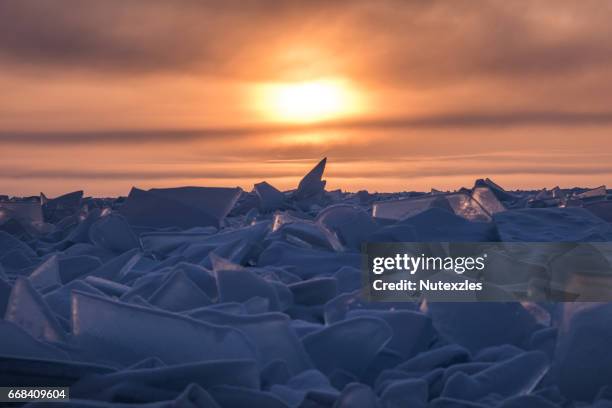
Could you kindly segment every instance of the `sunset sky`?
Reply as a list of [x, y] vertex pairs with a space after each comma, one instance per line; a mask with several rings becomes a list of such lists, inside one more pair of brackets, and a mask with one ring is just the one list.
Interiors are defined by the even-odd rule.
[[447, 189], [471, 186], [475, 178], [490, 177], [506, 188], [594, 186], [612, 183], [612, 3], [608, 1], [315, 1], [18, 0], [1, 0], [0, 15], [0, 194], [27, 195], [42, 191], [51, 196], [81, 188], [91, 195], [126, 195], [133, 184], [142, 188], [183, 185], [240, 186], [248, 190], [263, 179], [282, 189], [294, 188], [303, 173], [326, 155], [328, 189], [381, 191]]

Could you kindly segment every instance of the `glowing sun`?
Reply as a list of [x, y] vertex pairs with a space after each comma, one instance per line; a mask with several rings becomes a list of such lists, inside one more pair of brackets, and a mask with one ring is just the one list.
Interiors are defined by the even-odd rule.
[[267, 115], [275, 120], [291, 122], [313, 122], [341, 117], [355, 112], [358, 106], [356, 93], [345, 81], [337, 80], [319, 80], [315, 81], [292, 83], [279, 83], [267, 85], [262, 89], [260, 101], [263, 101], [263, 107]]

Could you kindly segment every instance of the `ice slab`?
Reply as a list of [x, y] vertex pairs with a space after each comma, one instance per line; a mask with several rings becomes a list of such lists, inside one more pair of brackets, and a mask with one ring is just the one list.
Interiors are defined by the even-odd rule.
[[31, 335], [15, 324], [5, 320], [0, 320], [0, 354], [4, 356], [13, 357], [23, 357], [50, 360], [70, 360], [68, 354], [56, 347], [41, 341], [35, 339]]
[[108, 296], [120, 297], [130, 290], [129, 286], [121, 284], [117, 282], [94, 276], [87, 276], [84, 280], [84, 282], [99, 290]]
[[240, 387], [221, 386], [212, 388], [210, 392], [216, 402], [222, 407], [276, 408], [289, 408], [289, 406], [278, 397], [271, 393], [257, 390], [247, 389]]
[[72, 316], [73, 338], [84, 348], [95, 352], [95, 358], [125, 364], [132, 364], [147, 357], [155, 356], [169, 364], [227, 359], [256, 359], [256, 351], [250, 341], [239, 331], [232, 328], [212, 325], [171, 313], [148, 309], [102, 298], [98, 296], [77, 292], [72, 294]]
[[434, 326], [444, 337], [472, 351], [476, 351], [485, 347], [503, 344], [510, 344], [525, 348], [533, 332], [538, 328], [535, 318], [519, 303], [510, 302], [504, 303], [487, 303], [485, 308], [483, 303], [460, 302], [456, 303], [432, 302], [427, 305], [429, 314], [432, 318]]
[[338, 369], [346, 371], [358, 377], [364, 374], [365, 370], [376, 355], [387, 343], [392, 337], [392, 329], [381, 319], [369, 317], [360, 317], [339, 322], [307, 335], [302, 338], [304, 346], [317, 368], [327, 375]]
[[77, 212], [80, 208], [83, 195], [83, 191], [80, 190], [69, 193], [63, 195], [49, 200], [45, 195], [41, 193], [42, 203], [42, 208], [45, 220], [52, 221], [58, 221]]
[[127, 370], [132, 370], [149, 369], [165, 367], [168, 366], [162, 361], [156, 357], [150, 357], [142, 360], [128, 367], [127, 366]]
[[226, 385], [237, 386], [247, 389], [259, 389], [260, 385], [258, 372], [254, 362], [246, 360], [233, 360], [231, 361], [222, 361], [200, 362], [161, 367], [125, 370], [85, 379], [74, 385], [71, 391], [71, 397], [80, 398], [89, 398], [123, 384], [139, 387], [147, 387], [167, 391], [181, 392], [191, 384], [196, 384], [204, 389], [209, 389], [213, 387]]
[[99, 375], [111, 373], [115, 370], [108, 367], [81, 363], [70, 361], [58, 361], [30, 358], [0, 356], [0, 384], [9, 384], [15, 387], [26, 387], [32, 385], [54, 387], [71, 386], [83, 378], [95, 375]]
[[106, 262], [92, 271], [88, 275], [111, 280], [117, 280], [123, 276], [137, 264], [142, 259], [142, 254], [138, 249], [133, 249], [111, 259]]
[[316, 218], [316, 222], [322, 225], [327, 229], [334, 232], [340, 240], [343, 245], [352, 250], [357, 251], [361, 250], [361, 244], [367, 240], [379, 227], [371, 216], [362, 209], [354, 206], [343, 204], [337, 204], [325, 208], [319, 212]]
[[0, 201], [0, 223], [7, 218], [12, 218], [28, 224], [39, 224], [43, 223], [43, 218], [42, 207], [39, 201]]
[[66, 339], [66, 335], [53, 314], [44, 300], [40, 295], [32, 286], [28, 279], [20, 277], [16, 280], [13, 286], [9, 300], [6, 307], [5, 320], [13, 323], [19, 326], [30, 334], [33, 338], [53, 342], [61, 342]]
[[273, 385], [270, 390], [287, 404], [292, 407], [296, 407], [303, 406], [305, 400], [309, 399], [310, 396], [328, 398], [334, 401], [340, 393], [331, 386], [327, 377], [317, 370], [306, 370], [287, 381], [286, 385]]
[[[498, 241], [498, 236], [494, 224], [485, 222], [475, 222], [467, 220], [443, 209], [437, 208], [431, 208], [421, 213], [406, 219], [391, 227], [386, 227], [386, 230], [391, 231], [400, 226], [408, 226], [412, 228], [417, 242], [475, 242]], [[377, 238], [382, 238], [381, 234], [382, 230], [374, 236]]]
[[211, 299], [181, 270], [176, 270], [152, 295], [149, 299], [149, 303], [156, 306], [169, 311], [178, 312], [196, 308], [211, 304]]
[[271, 310], [281, 310], [281, 303], [279, 297], [277, 286], [245, 268], [240, 270], [215, 270], [218, 288], [219, 298], [220, 302], [244, 302], [255, 296], [263, 297], [269, 300]]
[[588, 203], [583, 207], [600, 218], [608, 222], [608, 223], [612, 223], [612, 201], [598, 201], [600, 202]]
[[148, 252], [163, 256], [167, 256], [173, 251], [181, 247], [194, 244], [202, 243], [206, 243], [208, 238], [218, 231], [215, 227], [210, 226], [191, 229], [187, 231], [155, 232], [144, 233], [139, 236], [144, 250]]
[[258, 183], [254, 185], [254, 191], [257, 197], [258, 201], [258, 207], [260, 211], [265, 212], [270, 212], [283, 207], [285, 200], [285, 195], [280, 191], [268, 183], [264, 181], [265, 182]]
[[499, 346], [487, 347], [482, 349], [477, 352], [474, 356], [474, 361], [481, 362], [497, 362], [509, 359], [517, 356], [523, 353], [525, 351], [518, 347], [514, 346], [510, 344], [504, 344]]
[[471, 221], [480, 221], [487, 222], [491, 220], [491, 214], [486, 211], [478, 202], [468, 195], [464, 193], [450, 193], [448, 194], [441, 194], [387, 201], [378, 202], [373, 205], [373, 216], [377, 218], [400, 220], [414, 216], [430, 208], [440, 208], [445, 209]]
[[290, 324], [290, 320], [286, 315], [279, 313], [267, 313], [256, 315], [237, 315], [209, 309], [200, 309], [199, 311], [190, 313], [190, 316], [211, 324], [229, 326], [237, 329], [246, 334], [249, 339], [257, 347], [259, 366], [263, 367], [274, 361], [283, 361], [291, 374], [296, 374], [312, 366], [308, 356]]
[[31, 270], [34, 266], [40, 262], [40, 258], [30, 256], [28, 251], [25, 251], [19, 248], [0, 254], [0, 263], [6, 270], [13, 271], [17, 273], [21, 270]]
[[481, 187], [485, 187], [489, 189], [500, 201], [514, 201], [518, 199], [514, 194], [508, 192], [489, 178], [481, 179], [476, 180], [474, 187], [475, 188]]
[[390, 302], [369, 302], [363, 298], [362, 288], [355, 291], [341, 294], [336, 297], [325, 304], [324, 309], [324, 319], [326, 324], [332, 324], [345, 319], [350, 310], [370, 309], [389, 310], [393, 309], [398, 310], [417, 310], [417, 303], [405, 302], [394, 303]]
[[423, 352], [398, 366], [396, 368], [405, 371], [403, 372], [424, 374], [438, 368], [444, 368], [459, 364], [465, 363], [471, 359], [471, 356], [468, 350], [456, 344], [450, 344], [444, 346]]
[[336, 408], [374, 408], [379, 407], [377, 397], [370, 387], [363, 384], [355, 383], [351, 383], [344, 388], [335, 405], [333, 406]]
[[471, 376], [460, 372], [453, 375], [447, 382], [442, 393], [442, 397], [448, 397], [476, 401], [491, 394], [495, 394], [504, 397], [514, 397], [531, 393], [550, 368], [547, 356], [543, 353], [538, 351], [524, 353], [513, 358], [494, 365]]
[[272, 242], [260, 255], [258, 264], [261, 266], [276, 266], [281, 267], [289, 265], [296, 267], [291, 271], [303, 279], [308, 279], [317, 276], [330, 276], [343, 266], [351, 266], [359, 269], [361, 262], [361, 255], [352, 253], [334, 253], [327, 251], [304, 248], [299, 248], [284, 242]]
[[[521, 408], [525, 407], [534, 408], [556, 408], [560, 406], [538, 395], [524, 395], [507, 399], [500, 404], [497, 408]], [[603, 406], [600, 408], [604, 408]]]
[[174, 188], [156, 188], [148, 190], [156, 195], [180, 202], [200, 210], [211, 215], [219, 222], [229, 213], [242, 193], [242, 189], [237, 187], [233, 188], [211, 187], [178, 187]]
[[421, 379], [407, 379], [391, 383], [383, 392], [381, 396], [381, 402], [384, 407], [405, 407], [424, 408], [427, 406], [428, 398], [428, 383]]
[[560, 333], [555, 356], [555, 370], [559, 380], [559, 387], [565, 396], [572, 399], [587, 400], [592, 400], [604, 386], [612, 387], [612, 354], [608, 352], [612, 341], [612, 304], [572, 304], [572, 308], [579, 306], [583, 307], [576, 312], [568, 312], [572, 309], [566, 305], [565, 320]]
[[338, 293], [352, 292], [356, 290], [361, 289], [362, 285], [362, 271], [356, 268], [350, 267], [342, 267], [333, 275], [336, 280], [337, 284], [337, 289]]
[[18, 251], [28, 258], [36, 258], [37, 256], [33, 249], [23, 242], [19, 240], [11, 235], [3, 231], [0, 231], [0, 258], [14, 251]]
[[83, 292], [95, 294], [100, 296], [104, 296], [104, 293], [81, 280], [73, 281], [55, 290], [44, 295], [43, 297], [46, 302], [53, 311], [55, 313], [59, 316], [70, 321], [71, 315], [71, 295], [72, 291], [77, 290]]
[[503, 204], [489, 187], [477, 187], [472, 190], [471, 196], [487, 213], [491, 215], [500, 212], [507, 211]]
[[294, 299], [294, 303], [302, 305], [320, 305], [324, 304], [336, 296], [337, 292], [337, 282], [335, 278], [321, 277], [323, 278], [314, 278], [289, 285], [289, 289], [292, 291]]
[[122, 253], [135, 248], [141, 248], [138, 239], [125, 219], [118, 214], [112, 213], [102, 217], [92, 224], [89, 231], [89, 236], [92, 243], [115, 253]]
[[440, 196], [420, 196], [386, 201], [382, 201], [374, 203], [372, 209], [372, 213], [375, 218], [379, 218], [393, 220], [399, 220], [416, 215], [430, 208], [437, 207], [446, 209], [448, 211], [453, 212], [453, 209], [445, 198]]
[[607, 197], [607, 192], [606, 187], [607, 186], [603, 185], [596, 188], [588, 190], [582, 193], [576, 195], [577, 198], [584, 199], [589, 199]]
[[12, 287], [11, 286], [6, 280], [0, 277], [0, 316], [4, 316]]
[[61, 286], [62, 283], [59, 271], [58, 255], [54, 255], [50, 257], [40, 265], [30, 274], [29, 279], [34, 287], [39, 290], [43, 290], [56, 287], [57, 286]]
[[96, 257], [85, 255], [81, 255], [79, 256], [66, 256], [58, 257], [59, 271], [62, 283], [65, 284], [92, 272], [101, 266], [102, 262]]
[[201, 266], [186, 262], [180, 262], [172, 267], [172, 271], [182, 271], [192, 282], [196, 284], [198, 288], [206, 294], [210, 299], [214, 300], [218, 299], [217, 282], [213, 272]]
[[90, 243], [89, 232], [91, 226], [102, 216], [102, 210], [98, 208], [94, 208], [84, 216], [79, 216], [79, 222], [75, 228], [71, 230], [67, 237], [62, 241], [58, 242], [56, 245], [56, 249], [63, 249], [75, 243]]
[[285, 212], [286, 213], [276, 213], [273, 218], [272, 231], [274, 232], [267, 237], [268, 240], [274, 240], [279, 237], [295, 245], [307, 248], [321, 248], [336, 251], [342, 251], [343, 247], [336, 234], [327, 228], [322, 224], [295, 217]]
[[124, 204], [120, 207], [119, 212], [133, 225], [157, 228], [171, 227], [188, 228], [198, 226], [219, 226], [219, 219], [195, 206], [184, 203], [175, 199], [170, 198], [165, 195], [133, 188]]
[[612, 240], [612, 226], [583, 208], [549, 208], [545, 209], [522, 209], [503, 212], [493, 215], [502, 241], [547, 242], [596, 242]]
[[[229, 252], [230, 257], [234, 247], [248, 247], [260, 245], [270, 230], [270, 221], [262, 221], [246, 227], [238, 228], [229, 228], [211, 236], [207, 237], [203, 237], [196, 243], [190, 243], [179, 253], [191, 262], [196, 263], [204, 264], [209, 254], [214, 251], [220, 256], [227, 258], [228, 254], [223, 255], [222, 252]], [[237, 256], [241, 255], [236, 253]]]
[[400, 354], [404, 360], [412, 357], [421, 352], [428, 350], [435, 338], [436, 334], [429, 317], [419, 312], [403, 310], [396, 311], [370, 310], [351, 310], [347, 315], [348, 319], [361, 316], [369, 316], [379, 318], [387, 323], [392, 330], [392, 337], [385, 347]]

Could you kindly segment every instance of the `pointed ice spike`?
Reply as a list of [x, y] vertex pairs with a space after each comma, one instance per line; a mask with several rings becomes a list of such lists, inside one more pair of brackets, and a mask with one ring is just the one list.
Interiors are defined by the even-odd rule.
[[24, 278], [18, 278], [13, 287], [7, 306], [5, 316], [5, 320], [15, 323], [31, 334], [34, 338], [54, 342], [60, 342], [64, 340], [66, 336], [58, 322], [44, 300], [32, 286], [28, 280]]
[[301, 180], [295, 193], [295, 199], [300, 200], [314, 196], [323, 192], [325, 183], [322, 178], [325, 168], [327, 158], [324, 158]]
[[29, 279], [33, 286], [38, 290], [42, 290], [58, 286], [62, 284], [59, 272], [59, 264], [57, 255], [53, 255], [40, 265], [30, 274]]

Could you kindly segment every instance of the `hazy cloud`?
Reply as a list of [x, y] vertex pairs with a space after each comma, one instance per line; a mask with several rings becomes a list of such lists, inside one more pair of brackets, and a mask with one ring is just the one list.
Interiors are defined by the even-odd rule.
[[462, 81], [474, 78], [529, 76], [582, 75], [590, 71], [608, 69], [612, 63], [611, 26], [612, 4], [604, 0], [511, 2], [499, 0], [479, 1], [353, 1], [349, 2], [249, 0], [211, 1], [110, 0], [99, 2], [72, 0], [43, 1], [33, 0], [4, 0], [0, 5], [0, 56], [4, 63], [120, 74], [164, 71], [184, 72], [259, 80], [295, 74], [297, 66], [300, 74], [334, 68], [363, 80], [377, 82], [399, 81], [418, 85]]

